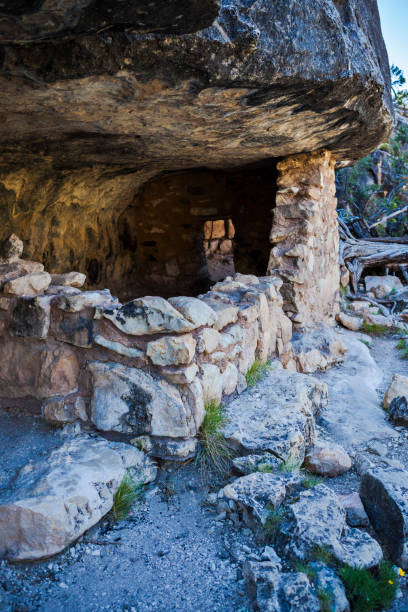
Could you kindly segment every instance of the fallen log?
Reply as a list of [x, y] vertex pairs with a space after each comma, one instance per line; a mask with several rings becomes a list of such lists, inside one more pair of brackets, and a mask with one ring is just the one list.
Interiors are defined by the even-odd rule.
[[352, 289], [356, 294], [358, 291], [358, 283], [365, 268], [380, 265], [403, 264], [408, 262], [408, 244], [383, 242], [376, 242], [369, 240], [357, 239], [352, 236], [350, 231], [346, 231], [343, 222], [339, 223], [340, 237], [340, 262], [348, 268], [350, 273]]

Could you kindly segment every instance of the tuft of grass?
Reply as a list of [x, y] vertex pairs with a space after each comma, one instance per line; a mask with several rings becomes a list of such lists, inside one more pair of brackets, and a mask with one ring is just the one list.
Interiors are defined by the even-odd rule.
[[362, 327], [362, 331], [369, 334], [376, 335], [382, 335], [389, 334], [391, 333], [391, 329], [385, 326], [386, 325], [376, 324], [371, 324], [366, 321], [364, 321]]
[[396, 571], [388, 561], [382, 561], [377, 571], [371, 571], [359, 568], [355, 568], [345, 565], [339, 572], [340, 577], [345, 587], [348, 599], [354, 612], [371, 612], [375, 610], [381, 610], [388, 609], [394, 600], [398, 589], [398, 575]]
[[265, 364], [258, 360], [256, 360], [248, 370], [245, 376], [247, 385], [250, 388], [254, 387], [267, 373], [272, 365], [269, 359]]
[[285, 462], [281, 463], [278, 470], [287, 473], [295, 472], [300, 471], [301, 463], [298, 457], [294, 456], [290, 456]]
[[272, 473], [272, 469], [270, 465], [266, 464], [259, 464], [257, 467], [256, 471], [264, 473]]
[[315, 487], [323, 482], [323, 479], [307, 472], [304, 472], [304, 477], [301, 482], [302, 487], [306, 489], [310, 489]]
[[223, 404], [218, 404], [214, 399], [206, 404], [204, 419], [199, 431], [199, 448], [197, 453], [196, 462], [204, 476], [208, 475], [210, 471], [214, 471], [223, 476], [229, 473], [230, 464], [233, 454], [219, 428], [227, 422], [224, 412], [225, 409]]
[[282, 523], [285, 519], [286, 513], [285, 509], [280, 507], [268, 507], [268, 514], [265, 522], [264, 529], [268, 540], [272, 543], [274, 543], [280, 530]]
[[143, 484], [135, 482], [129, 473], [126, 473], [114, 495], [113, 501], [112, 514], [114, 521], [120, 521], [125, 520], [129, 514], [136, 500], [141, 498], [143, 491]]
[[296, 572], [303, 573], [307, 576], [309, 580], [315, 581], [317, 577], [317, 573], [316, 569], [312, 567], [309, 563], [305, 563], [298, 561], [294, 563], [293, 567]]
[[360, 338], [359, 340], [368, 347], [370, 347], [370, 342], [367, 340]]
[[326, 565], [330, 566], [334, 564], [335, 559], [333, 554], [330, 549], [326, 546], [315, 544], [312, 551], [311, 556], [313, 560], [318, 561]]
[[401, 338], [395, 347], [400, 351], [400, 355], [399, 355], [401, 359], [408, 359], [408, 345], [406, 340], [402, 338]]
[[332, 593], [322, 587], [317, 590], [317, 595], [320, 602], [320, 612], [332, 612], [333, 608], [334, 598]]

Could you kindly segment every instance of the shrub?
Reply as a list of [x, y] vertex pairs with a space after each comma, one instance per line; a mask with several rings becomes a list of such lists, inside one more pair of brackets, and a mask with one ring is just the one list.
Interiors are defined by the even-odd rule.
[[247, 386], [250, 388], [254, 387], [267, 373], [271, 366], [269, 359], [265, 364], [258, 360], [256, 360], [248, 370], [246, 374], [246, 378]]
[[227, 422], [224, 412], [225, 409], [223, 404], [218, 404], [214, 399], [206, 404], [204, 419], [199, 431], [199, 447], [196, 459], [196, 463], [200, 468], [203, 475], [208, 475], [209, 471], [214, 470], [221, 475], [226, 475], [229, 471], [232, 452], [220, 430], [223, 424]]
[[382, 561], [379, 568], [376, 572], [360, 568], [354, 568], [346, 565], [340, 571], [340, 577], [344, 584], [349, 601], [354, 612], [370, 612], [376, 610], [381, 610], [389, 608], [395, 598], [398, 587], [398, 574], [388, 561]]
[[142, 496], [143, 488], [143, 484], [137, 483], [132, 478], [129, 473], [126, 473], [114, 495], [113, 500], [112, 515], [115, 521], [120, 521], [126, 519], [130, 512], [136, 500]]

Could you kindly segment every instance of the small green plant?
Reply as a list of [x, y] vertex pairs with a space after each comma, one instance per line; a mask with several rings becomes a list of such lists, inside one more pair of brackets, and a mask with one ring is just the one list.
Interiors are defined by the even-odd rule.
[[296, 572], [303, 573], [312, 581], [316, 580], [317, 574], [317, 573], [316, 569], [312, 567], [309, 563], [305, 563], [298, 561], [296, 562], [295, 562], [293, 567]]
[[345, 565], [340, 571], [339, 575], [344, 584], [349, 601], [354, 612], [370, 612], [376, 610], [383, 610], [389, 608], [394, 600], [398, 589], [398, 575], [396, 571], [388, 561], [382, 561], [378, 570], [370, 572], [369, 570], [360, 568], [355, 568]]
[[364, 321], [362, 326], [362, 330], [366, 333], [374, 335], [383, 335], [387, 334], [391, 332], [390, 328], [386, 327], [385, 325], [368, 323], [367, 321]]
[[367, 340], [360, 338], [359, 340], [368, 347], [370, 347], [370, 342]]
[[400, 358], [403, 359], [408, 359], [408, 347], [407, 342], [405, 339], [401, 338], [397, 344], [396, 347], [400, 352]]
[[143, 484], [135, 482], [131, 475], [127, 472], [121, 482], [113, 497], [112, 515], [115, 521], [121, 521], [127, 518], [133, 506], [137, 499], [141, 498], [143, 491]]
[[271, 366], [270, 359], [265, 364], [258, 360], [256, 360], [248, 370], [246, 374], [246, 382], [248, 387], [251, 388], [255, 386], [268, 372]]
[[316, 561], [319, 561], [329, 566], [333, 565], [335, 560], [332, 552], [327, 546], [315, 544], [311, 554], [311, 558]]
[[295, 472], [299, 471], [301, 466], [301, 462], [298, 457], [295, 454], [294, 456], [290, 456], [287, 460], [279, 465], [279, 471], [281, 471], [287, 473]]
[[304, 473], [304, 477], [301, 482], [302, 487], [306, 489], [310, 489], [315, 487], [323, 482], [323, 479], [307, 472], [302, 472]]
[[272, 469], [270, 465], [266, 464], [259, 464], [256, 471], [264, 473], [272, 473]]
[[209, 471], [214, 470], [221, 475], [226, 475], [229, 471], [231, 458], [233, 454], [219, 428], [227, 422], [224, 412], [225, 409], [223, 404], [219, 404], [214, 400], [212, 400], [205, 405], [205, 414], [204, 419], [199, 431], [199, 448], [196, 459], [196, 463], [200, 468], [203, 475], [208, 475]]
[[269, 507], [267, 516], [264, 527], [267, 538], [271, 543], [275, 542], [277, 536], [280, 530], [282, 523], [286, 516], [286, 512], [283, 508], [279, 507]]
[[320, 603], [320, 611], [323, 612], [331, 612], [333, 608], [334, 598], [332, 593], [322, 587], [320, 587], [317, 591], [317, 595], [319, 599]]

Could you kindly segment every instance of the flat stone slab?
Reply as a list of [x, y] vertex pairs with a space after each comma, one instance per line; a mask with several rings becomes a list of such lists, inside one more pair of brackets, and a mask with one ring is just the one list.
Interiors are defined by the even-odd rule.
[[314, 417], [327, 405], [327, 385], [312, 377], [277, 368], [268, 374], [253, 390], [249, 390], [228, 404], [225, 412], [228, 422], [223, 429], [223, 433], [229, 443], [243, 453], [256, 453], [267, 451], [285, 460], [296, 458], [301, 463], [304, 457], [305, 447], [313, 443], [315, 438]]
[[145, 483], [154, 480], [157, 470], [153, 462], [142, 452], [127, 444], [110, 442], [84, 435], [69, 440], [37, 463], [29, 463], [21, 469], [11, 488], [0, 502], [0, 556], [13, 561], [34, 560], [58, 553], [102, 518], [112, 507], [114, 494], [128, 469], [136, 482]]
[[408, 570], [408, 472], [394, 467], [387, 468], [373, 468], [366, 471], [362, 478], [360, 489], [360, 496], [370, 520], [381, 542], [387, 549], [393, 561]]

